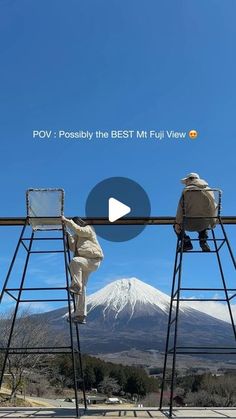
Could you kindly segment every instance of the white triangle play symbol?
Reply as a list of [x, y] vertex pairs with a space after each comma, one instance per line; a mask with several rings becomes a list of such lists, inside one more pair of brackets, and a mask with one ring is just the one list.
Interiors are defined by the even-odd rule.
[[131, 208], [118, 200], [114, 198], [109, 198], [109, 206], [108, 217], [110, 222], [114, 222], [131, 212]]

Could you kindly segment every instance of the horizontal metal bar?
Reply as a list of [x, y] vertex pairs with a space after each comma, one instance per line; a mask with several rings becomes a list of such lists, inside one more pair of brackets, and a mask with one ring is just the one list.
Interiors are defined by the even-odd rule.
[[[10, 355], [29, 354], [33, 355], [33, 354], [37, 355], [42, 354], [71, 354], [72, 351], [71, 350], [63, 351], [58, 351], [56, 350], [52, 351], [45, 350], [47, 351], [41, 351], [37, 350], [37, 352], [31, 351], [26, 350], [22, 351], [9, 350], [8, 352]], [[75, 349], [74, 352], [76, 352]]]
[[50, 346], [47, 346], [43, 347], [8, 347], [10, 348], [5, 347], [1, 347], [0, 350], [1, 351], [8, 350], [45, 350], [62, 349], [72, 349], [72, 347], [70, 346], [60, 346], [56, 347]]
[[236, 346], [234, 347], [230, 347], [220, 346], [216, 347], [206, 346], [178, 346], [180, 345], [176, 346], [176, 349], [201, 349], [206, 350], [204, 349], [211, 350], [209, 349], [215, 350], [219, 349], [220, 350], [236, 350]]
[[217, 253], [215, 250], [212, 250], [208, 252], [205, 252], [201, 250], [196, 251], [198, 250], [190, 250], [188, 251], [183, 251], [184, 254], [191, 254], [195, 253], [208, 254], [206, 255]]
[[37, 287], [33, 288], [9, 288], [5, 289], [6, 293], [8, 291], [20, 291], [18, 290], [27, 291], [39, 291], [43, 290], [41, 291], [48, 290], [67, 290], [67, 287]]
[[182, 351], [176, 350], [176, 354], [206, 354], [211, 355], [209, 354], [215, 355], [213, 354], [218, 355], [233, 355], [235, 354], [236, 356], [236, 348], [234, 351], [230, 352], [219, 352], [211, 351], [213, 352], [205, 351]]
[[[207, 238], [205, 239], [209, 242], [214, 241], [212, 242], [219, 241], [225, 241], [225, 239], [223, 238], [213, 239]], [[199, 241], [199, 238], [191, 238], [191, 240], [192, 242], [197, 241]]]
[[[42, 240], [40, 241], [45, 241], [50, 240], [48, 241], [53, 240], [63, 240], [63, 237], [51, 238], [46, 237], [44, 238], [35, 238], [34, 236], [33, 241], [37, 241], [35, 240], [39, 241]], [[23, 238], [22, 241], [29, 241], [32, 239], [30, 238]]]
[[40, 215], [42, 216], [34, 216], [28, 215], [27, 217], [28, 221], [33, 220], [40, 220], [44, 219], [55, 220], [61, 220], [61, 216], [60, 215], [56, 216]]
[[46, 250], [42, 251], [31, 251], [28, 253], [33, 254], [42, 254], [57, 253], [64, 253], [64, 250]]
[[[201, 298], [203, 299], [197, 298], [199, 299], [195, 298], [179, 298], [178, 300], [181, 301], [186, 301], [190, 302], [195, 301], [210, 301], [221, 302], [219, 301], [225, 302], [228, 300], [226, 299], [207, 299]], [[176, 300], [178, 299], [173, 299], [173, 301], [178, 301]]]
[[[139, 216], [141, 217], [124, 218], [120, 219], [113, 223], [110, 223], [107, 217], [82, 217], [88, 224], [95, 225], [144, 225], [173, 225], [175, 221], [175, 217], [171, 216], [159, 216], [145, 217]], [[20, 226], [24, 225], [26, 221], [26, 217], [0, 217], [0, 226]], [[236, 224], [236, 216], [224, 216], [220, 218], [222, 219], [223, 224], [227, 224], [231, 225]], [[54, 218], [58, 219], [58, 217], [44, 217], [47, 218]], [[72, 219], [73, 217], [67, 217]]]
[[[69, 299], [34, 299], [36, 300], [32, 299], [22, 299], [18, 301], [22, 303], [37, 302], [67, 302], [68, 300]], [[74, 300], [70, 299], [72, 300], [69, 300], [70, 301], [72, 302]]]
[[[180, 290], [183, 291], [225, 291], [225, 289], [223, 288], [187, 288], [183, 287], [183, 289], [181, 286]], [[227, 288], [227, 291], [231, 292], [234, 291], [236, 292], [236, 289], [232, 288]]]
[[200, 219], [215, 219], [219, 218], [219, 215], [213, 216], [204, 215], [200, 216], [188, 216], [184, 215], [185, 220]]

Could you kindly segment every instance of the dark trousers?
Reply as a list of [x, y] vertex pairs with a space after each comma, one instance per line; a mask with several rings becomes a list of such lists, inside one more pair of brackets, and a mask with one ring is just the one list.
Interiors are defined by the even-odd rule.
[[[205, 230], [203, 230], [199, 232], [198, 233], [198, 237], [200, 241], [203, 240], [207, 240], [208, 236], [206, 228]], [[180, 241], [182, 238], [182, 234], [185, 242], [186, 241], [190, 240], [190, 237], [183, 231], [178, 234], [177, 235]]]

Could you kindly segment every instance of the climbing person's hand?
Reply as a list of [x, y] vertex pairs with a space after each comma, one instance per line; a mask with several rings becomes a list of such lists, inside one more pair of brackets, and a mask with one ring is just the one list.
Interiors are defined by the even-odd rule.
[[62, 223], [65, 224], [66, 224], [67, 218], [63, 215], [62, 214], [61, 219]]

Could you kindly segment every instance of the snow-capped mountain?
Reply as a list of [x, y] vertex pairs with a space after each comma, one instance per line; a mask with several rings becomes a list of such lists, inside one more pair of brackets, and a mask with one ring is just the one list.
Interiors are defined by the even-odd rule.
[[[95, 293], [90, 295], [87, 299], [88, 311], [90, 313], [94, 312], [97, 308], [102, 313], [104, 320], [108, 319], [110, 316], [117, 320], [125, 317], [127, 322], [133, 318], [144, 316], [145, 317], [160, 314], [168, 315], [170, 304], [170, 297], [166, 294], [136, 278], [132, 277], [133, 278], [122, 279], [114, 281]], [[185, 312], [192, 309], [190, 305], [183, 302], [180, 307], [180, 312]]]
[[[133, 349], [144, 350], [150, 349], [163, 350], [165, 344], [170, 300], [169, 296], [136, 278], [116, 280], [88, 297], [87, 301], [88, 311], [88, 318], [86, 326], [81, 326], [80, 330], [82, 349], [85, 352], [95, 353], [116, 352]], [[234, 342], [231, 325], [192, 308], [190, 304], [182, 303], [179, 315], [178, 338], [178, 344], [186, 346], [231, 346]], [[46, 313], [40, 316], [45, 316], [45, 320], [50, 326], [56, 335], [61, 336], [63, 341], [68, 341], [68, 324], [65, 318], [68, 310], [64, 308]]]
[[89, 308], [89, 312], [91, 312], [97, 308], [101, 308], [104, 319], [113, 313], [114, 318], [116, 319], [121, 316], [125, 316], [130, 319], [134, 316], [142, 314], [146, 316], [158, 312], [168, 313], [169, 308], [170, 298], [165, 294], [151, 286], [135, 278], [131, 278], [127, 279], [122, 279], [111, 283], [88, 297], [87, 302]]
[[[117, 318], [122, 315], [122, 312], [129, 312], [130, 318], [143, 310], [144, 315], [149, 315], [153, 312], [160, 311], [167, 313], [169, 312], [170, 297], [166, 294], [134, 277], [131, 278], [123, 279], [112, 282], [97, 292], [86, 298], [91, 311], [100, 306], [102, 310], [105, 319], [109, 312], [113, 312], [116, 319]], [[180, 312], [185, 312], [193, 309], [230, 323], [230, 319], [227, 305], [221, 302], [213, 301], [192, 301], [190, 297], [188, 302], [181, 302], [180, 307]], [[231, 303], [231, 309], [235, 317], [236, 315], [236, 305]]]

